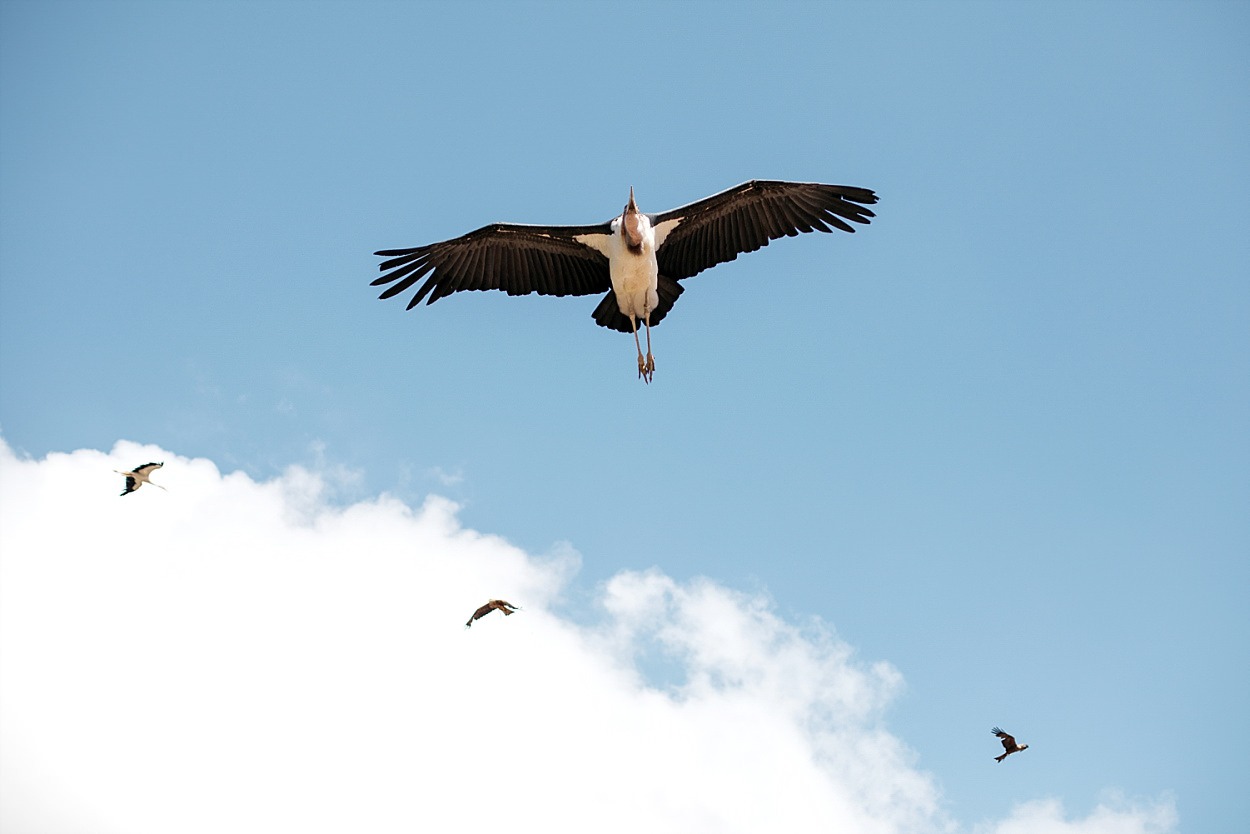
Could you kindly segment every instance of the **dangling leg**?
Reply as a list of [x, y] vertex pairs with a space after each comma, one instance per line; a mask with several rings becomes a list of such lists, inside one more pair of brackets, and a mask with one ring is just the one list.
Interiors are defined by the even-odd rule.
[[654, 358], [651, 351], [650, 329], [649, 318], [651, 312], [647, 309], [644, 323], [646, 331], [647, 351], [645, 359], [645, 380], [649, 383], [653, 377], [655, 366]]
[[646, 371], [646, 364], [642, 352], [637, 331], [636, 320], [633, 316], [630, 316], [631, 327], [635, 340], [638, 353], [638, 368], [639, 378], [643, 378]]

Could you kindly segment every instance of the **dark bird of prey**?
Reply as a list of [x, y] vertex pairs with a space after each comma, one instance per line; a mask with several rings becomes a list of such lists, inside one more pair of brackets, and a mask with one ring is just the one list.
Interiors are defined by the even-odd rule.
[[466, 629], [471, 627], [472, 623], [494, 610], [500, 610], [507, 616], [520, 609], [503, 600], [493, 599], [476, 610], [465, 624]]
[[1028, 749], [1029, 745], [1017, 745], [1015, 738], [997, 727], [993, 727], [991, 732], [999, 738], [1005, 750], [1004, 754], [994, 757], [996, 761], [1000, 762], [1004, 760], [1008, 755]]
[[119, 474], [126, 476], [125, 489], [120, 495], [124, 496], [136, 490], [146, 482], [165, 490], [165, 487], [150, 481], [150, 475], [156, 470], [163, 467], [163, 463], [149, 462], [129, 471], [113, 470]]
[[[497, 289], [512, 295], [538, 294], [559, 296], [605, 294], [591, 315], [598, 325], [635, 335], [639, 377], [650, 383], [656, 366], [650, 344], [650, 328], [662, 321], [684, 289], [680, 282], [709, 268], [765, 246], [772, 240], [805, 232], [856, 231], [850, 223], [867, 224], [875, 214], [865, 206], [877, 203], [875, 192], [864, 188], [826, 184], [753, 180], [685, 206], [657, 214], [642, 214], [635, 203], [633, 189], [621, 215], [605, 223], [581, 226], [548, 226], [495, 223], [454, 239], [415, 248], [381, 250], [374, 253], [387, 259], [378, 266], [384, 274], [372, 282], [372, 286], [390, 285], [378, 296], [384, 299], [398, 295], [424, 281], [408, 303], [408, 310], [428, 298], [427, 304], [458, 291]], [[647, 348], [645, 357], [638, 336], [639, 322], [646, 331]]]

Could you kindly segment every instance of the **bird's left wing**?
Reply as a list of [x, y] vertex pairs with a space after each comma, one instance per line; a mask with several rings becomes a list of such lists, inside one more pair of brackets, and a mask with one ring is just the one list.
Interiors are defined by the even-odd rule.
[[410, 310], [428, 296], [427, 305], [456, 291], [499, 289], [511, 295], [537, 294], [562, 296], [595, 294], [611, 288], [607, 258], [592, 245], [601, 234], [605, 239], [610, 235], [610, 224], [586, 226], [536, 226], [513, 224], [492, 224], [455, 239], [408, 249], [382, 250], [374, 253], [387, 259], [378, 266], [385, 274], [371, 282], [372, 286], [390, 285], [379, 297], [390, 298], [425, 280], [406, 307]]
[[875, 214], [865, 206], [877, 203], [877, 197], [872, 190], [849, 186], [773, 181], [750, 181], [699, 201], [650, 217], [656, 232], [657, 259], [660, 273], [674, 279], [685, 279], [718, 264], [735, 259], [739, 254], [754, 251], [783, 236], [795, 236], [801, 232], [842, 230], [848, 232], [856, 231], [847, 221], [866, 225]]

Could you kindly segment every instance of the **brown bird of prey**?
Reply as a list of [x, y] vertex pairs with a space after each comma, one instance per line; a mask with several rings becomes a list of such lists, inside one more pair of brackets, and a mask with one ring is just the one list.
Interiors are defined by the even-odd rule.
[[1000, 738], [1005, 751], [1002, 755], [994, 757], [996, 761], [1000, 762], [1008, 756], [1008, 755], [1028, 749], [1029, 745], [1017, 745], [1015, 738], [997, 727], [993, 727], [991, 732]]
[[[427, 304], [463, 290], [501, 290], [511, 295], [575, 296], [605, 294], [591, 315], [597, 324], [635, 336], [639, 377], [650, 383], [656, 366], [650, 347], [650, 329], [664, 318], [684, 289], [678, 282], [767, 245], [770, 241], [804, 232], [856, 231], [851, 224], [868, 224], [875, 214], [866, 207], [879, 200], [871, 189], [817, 183], [753, 180], [681, 207], [656, 214], [643, 214], [636, 205], [632, 188], [622, 214], [604, 223], [578, 226], [549, 226], [494, 223], [454, 239], [418, 247], [382, 250], [374, 253], [387, 259], [378, 266], [384, 274], [372, 282], [372, 286], [389, 285], [378, 297], [387, 299], [420, 285], [407, 306], [409, 310], [428, 297]], [[645, 357], [638, 336], [639, 327], [646, 330], [647, 348]]]
[[472, 623], [494, 610], [501, 610], [505, 615], [509, 615], [515, 611], [520, 609], [503, 600], [493, 599], [476, 610], [465, 624], [466, 629], [471, 627]]
[[149, 462], [129, 471], [113, 470], [119, 474], [126, 476], [125, 489], [120, 495], [124, 496], [136, 490], [146, 482], [165, 490], [166, 488], [149, 480], [151, 474], [156, 470], [163, 467], [163, 463]]

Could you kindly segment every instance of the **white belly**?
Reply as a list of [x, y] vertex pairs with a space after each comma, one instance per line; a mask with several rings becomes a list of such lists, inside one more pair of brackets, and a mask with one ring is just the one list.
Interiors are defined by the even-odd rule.
[[624, 315], [644, 321], [650, 311], [654, 310], [658, 304], [657, 282], [658, 267], [654, 251], [647, 248], [640, 254], [632, 253], [622, 245], [610, 260], [610, 277], [619, 308]]
[[656, 234], [646, 216], [642, 216], [642, 243], [640, 252], [631, 251], [626, 244], [621, 229], [621, 217], [612, 221], [609, 234], [590, 234], [576, 237], [577, 241], [598, 251], [608, 258], [611, 284], [620, 312], [641, 322], [658, 306], [658, 265], [656, 255]]

